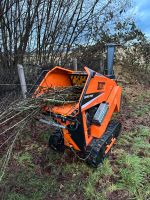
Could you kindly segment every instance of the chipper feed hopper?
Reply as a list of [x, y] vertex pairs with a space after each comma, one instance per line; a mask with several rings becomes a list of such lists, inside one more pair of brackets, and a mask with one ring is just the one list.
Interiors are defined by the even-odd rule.
[[43, 107], [44, 118], [40, 119], [40, 121], [49, 124], [53, 123], [48, 120], [49, 116], [54, 120], [53, 125], [57, 127], [56, 131], [50, 136], [49, 142], [49, 146], [58, 151], [63, 151], [68, 148], [70, 148], [85, 159], [87, 163], [96, 168], [104, 159], [108, 154], [111, 148], [115, 142], [119, 134], [121, 127], [120, 121], [112, 120], [112, 116], [114, 112], [119, 112], [120, 108], [121, 96], [121, 87], [117, 85], [116, 81], [114, 80], [113, 69], [112, 70], [113, 63], [114, 45], [107, 45], [108, 52], [107, 57], [107, 65], [105, 68], [105, 75], [103, 75], [88, 68], [89, 67], [84, 67], [84, 71], [74, 71], [57, 66], [48, 72], [40, 84], [36, 91], [36, 94], [41, 95], [49, 88], [56, 88], [74, 86], [79, 86], [83, 88], [80, 95], [79, 99], [74, 102], [68, 103], [63, 104], [65, 105], [57, 105], [50, 107]]

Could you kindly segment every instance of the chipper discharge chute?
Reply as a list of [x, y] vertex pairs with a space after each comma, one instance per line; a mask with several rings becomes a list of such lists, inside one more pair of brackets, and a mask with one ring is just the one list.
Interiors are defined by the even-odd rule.
[[[97, 167], [103, 160], [105, 158], [118, 137], [121, 127], [120, 122], [112, 120], [112, 116], [114, 112], [119, 112], [120, 108], [121, 94], [121, 87], [117, 85], [116, 81], [112, 79], [115, 78], [111, 69], [112, 62], [109, 62], [110, 57], [113, 57], [108, 55], [107, 59], [108, 63], [107, 65], [109, 68], [104, 70], [110, 73], [103, 75], [85, 67], [83, 72], [70, 70], [59, 67], [55, 67], [47, 73], [45, 77], [40, 84], [35, 93], [35, 96], [43, 95], [54, 90], [58, 90], [58, 96], [67, 91], [71, 91], [66, 93], [65, 100], [62, 98], [57, 105], [57, 100], [53, 99], [55, 104], [52, 106], [47, 105], [43, 105], [42, 109], [44, 116], [40, 121], [57, 127], [56, 131], [51, 135], [49, 141], [49, 145], [54, 149], [59, 151], [63, 151], [67, 148], [72, 148], [76, 153], [80, 152], [80, 153], [86, 161], [89, 164], [94, 167]], [[115, 48], [111, 44], [108, 48]], [[53, 118], [53, 122], [48, 119]], [[72, 97], [76, 94], [75, 98]], [[60, 88], [60, 94], [59, 93]]]

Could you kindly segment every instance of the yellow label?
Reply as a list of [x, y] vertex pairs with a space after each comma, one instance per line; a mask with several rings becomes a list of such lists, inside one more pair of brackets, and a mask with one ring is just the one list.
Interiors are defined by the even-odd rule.
[[71, 78], [73, 85], [80, 85], [85, 84], [87, 77], [88, 76], [80, 75], [71, 75]]

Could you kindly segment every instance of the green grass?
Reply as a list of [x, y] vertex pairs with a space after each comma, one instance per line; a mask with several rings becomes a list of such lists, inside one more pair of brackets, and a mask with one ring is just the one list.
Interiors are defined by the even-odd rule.
[[[132, 89], [127, 93], [125, 88], [124, 95], [126, 95], [125, 108], [129, 108], [130, 113], [123, 110], [125, 119], [123, 120], [129, 124], [128, 128], [124, 129], [121, 134], [108, 159], [105, 159], [103, 164], [97, 169], [90, 168], [83, 161], [79, 161], [74, 156], [74, 159], [47, 149], [47, 141], [49, 136], [49, 132], [40, 133], [34, 141], [30, 138], [24, 138], [22, 144], [24, 144], [22, 149], [15, 151], [12, 160], [12, 164], [8, 167], [6, 175], [1, 184], [0, 196], [2, 200], [47, 200], [52, 199], [56, 200], [60, 199], [65, 200], [71, 199], [86, 200], [122, 200], [120, 199], [128, 200], [132, 199], [137, 200], [148, 200], [150, 196], [150, 183], [149, 179], [150, 171], [150, 146], [149, 142], [150, 128], [148, 123], [149, 101], [148, 103], [149, 93], [146, 91], [138, 95], [138, 91], [132, 96]], [[129, 121], [134, 118], [134, 123]], [[141, 117], [143, 121], [138, 122]], [[148, 124], [144, 124], [145, 120]]]
[[32, 158], [31, 154], [27, 153], [29, 152], [25, 152], [21, 154], [16, 157], [16, 158], [18, 162], [18, 163], [22, 165], [27, 164], [31, 166], [34, 166], [32, 162]]
[[9, 194], [8, 193], [7, 199], [10, 200], [27, 200], [29, 199], [25, 196], [24, 195], [13, 192]]
[[142, 105], [138, 107], [136, 107], [136, 109], [134, 113], [134, 115], [140, 117], [144, 116], [144, 115], [149, 113], [150, 111], [150, 105]]
[[[48, 177], [44, 175], [35, 174], [34, 170], [28, 169], [30, 170], [27, 170], [23, 168], [21, 168], [21, 170], [16, 174], [12, 175], [4, 180], [3, 186], [5, 189], [6, 187], [8, 191], [7, 193], [3, 194], [5, 200], [6, 199], [23, 199], [40, 200], [44, 198], [49, 193], [51, 193], [51, 195], [56, 195], [57, 193], [57, 187], [58, 189], [57, 183], [53, 176], [52, 177]], [[9, 183], [9, 188], [8, 188], [7, 187]], [[14, 178], [15, 175], [15, 180]]]
[[148, 165], [147, 160], [148, 162], [147, 158], [143, 163], [143, 158], [137, 157], [139, 156], [131, 154], [126, 154], [120, 158], [118, 162], [119, 162], [120, 170], [119, 169], [120, 178], [119, 182], [117, 184], [119, 189], [125, 189], [125, 188], [129, 191], [130, 195], [136, 198], [137, 199], [143, 199], [147, 197], [148, 198], [149, 193], [150, 195], [149, 186], [150, 186], [148, 180], [146, 179], [148, 175], [149, 171], [146, 170], [149, 168], [150, 168], [150, 162]]
[[144, 179], [144, 178], [146, 175], [145, 171], [142, 165], [142, 159], [135, 155], [125, 154], [118, 160], [120, 167], [119, 173], [120, 175], [120, 180], [118, 186], [122, 189], [126, 188], [131, 194], [136, 195], [137, 195], [138, 189], [143, 187]]
[[[113, 164], [110, 159], [106, 159], [100, 168], [96, 169], [91, 168], [81, 161], [72, 161], [71, 163], [67, 163], [63, 157], [59, 154], [51, 151], [47, 153], [45, 167], [50, 167], [51, 169], [49, 174], [42, 171], [44, 168], [35, 165], [33, 162], [33, 155], [28, 152], [21, 153], [14, 158], [18, 164], [19, 172], [14, 173], [9, 172], [7, 177], [3, 181], [3, 187], [7, 188], [7, 192], [2, 195], [5, 199], [32, 199], [41, 200], [45, 198], [56, 199], [58, 198], [67, 199], [69, 195], [77, 199], [77, 195], [82, 196], [82, 199], [95, 199], [104, 200], [109, 198], [107, 197], [117, 191], [125, 191], [129, 192], [129, 196], [138, 200], [149, 196], [150, 187], [147, 178], [150, 173], [150, 160], [147, 154], [149, 149], [149, 145], [147, 140], [149, 131], [148, 127], [141, 127], [133, 132], [124, 132], [118, 142], [117, 148], [114, 148], [113, 152], [116, 156], [116, 160]], [[139, 151], [144, 151], [144, 158], [139, 155]], [[130, 145], [132, 150], [126, 149], [126, 145]], [[40, 173], [36, 171], [36, 167], [41, 169]]]
[[125, 132], [123, 133], [121, 138], [118, 143], [119, 143], [120, 148], [121, 147], [127, 150], [126, 151], [124, 150], [120, 152], [121, 151], [116, 151], [116, 154], [118, 154], [117, 163], [118, 163], [119, 175], [119, 180], [116, 184], [116, 188], [118, 189], [125, 190], [125, 189], [129, 192], [130, 196], [131, 196], [138, 200], [147, 199], [150, 194], [150, 184], [148, 178], [148, 177], [150, 173], [150, 158], [149, 160], [150, 152], [150, 147], [149, 140], [150, 128], [142, 126], [141, 125], [138, 129], [133, 132]]
[[[108, 159], [105, 159], [105, 160], [102, 166], [99, 168], [95, 170], [91, 170], [88, 178], [87, 179], [86, 183], [84, 187], [85, 195], [87, 199], [106, 199], [106, 191], [108, 190], [108, 186], [110, 190], [110, 183], [109, 178], [110, 180], [111, 175], [113, 175], [113, 171], [111, 167], [110, 163]], [[98, 187], [101, 186], [101, 188]], [[104, 181], [105, 179], [105, 183]]]

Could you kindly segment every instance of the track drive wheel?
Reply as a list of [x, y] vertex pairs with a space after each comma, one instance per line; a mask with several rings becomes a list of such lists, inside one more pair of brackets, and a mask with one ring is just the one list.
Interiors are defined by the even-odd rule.
[[64, 143], [64, 139], [60, 130], [59, 129], [57, 130], [50, 136], [49, 141], [49, 147], [50, 147], [54, 150], [60, 152], [64, 152], [65, 148]]

